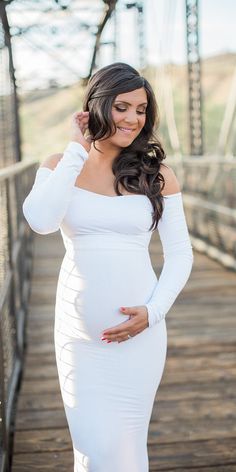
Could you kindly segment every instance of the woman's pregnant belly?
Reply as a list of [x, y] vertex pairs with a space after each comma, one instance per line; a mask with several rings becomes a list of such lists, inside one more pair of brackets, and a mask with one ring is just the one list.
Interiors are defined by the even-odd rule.
[[96, 250], [84, 250], [75, 252], [72, 256], [66, 253], [62, 262], [57, 285], [56, 300], [55, 322], [60, 331], [70, 336], [86, 340], [92, 339], [99, 342], [102, 330], [115, 326], [129, 319], [128, 315], [123, 315], [120, 311], [121, 306], [131, 306], [142, 305], [148, 301], [156, 284], [157, 279], [150, 260], [148, 249], [126, 250], [112, 250], [100, 248]]

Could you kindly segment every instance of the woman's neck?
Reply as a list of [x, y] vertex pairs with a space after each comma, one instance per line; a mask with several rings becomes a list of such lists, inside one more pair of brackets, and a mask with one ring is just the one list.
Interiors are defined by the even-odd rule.
[[89, 152], [89, 159], [92, 164], [92, 161], [94, 165], [98, 165], [99, 167], [104, 166], [104, 168], [108, 168], [107, 167], [111, 168], [114, 160], [119, 154], [121, 150], [122, 149], [115, 146], [110, 143], [100, 142], [102, 141], [96, 141], [95, 144], [96, 148], [95, 150], [94, 143], [92, 143], [91, 148]]

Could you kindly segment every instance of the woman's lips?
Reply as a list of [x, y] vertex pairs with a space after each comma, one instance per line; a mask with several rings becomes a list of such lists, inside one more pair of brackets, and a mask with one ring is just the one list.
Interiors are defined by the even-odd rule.
[[126, 133], [127, 134], [131, 134], [134, 130], [129, 128], [117, 127], [119, 131], [120, 130], [122, 132]]

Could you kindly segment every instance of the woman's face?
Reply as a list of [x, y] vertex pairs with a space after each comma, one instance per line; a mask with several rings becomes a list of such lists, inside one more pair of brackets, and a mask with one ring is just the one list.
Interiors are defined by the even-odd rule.
[[115, 134], [108, 139], [113, 144], [123, 148], [129, 146], [139, 134], [144, 126], [146, 119], [147, 95], [144, 88], [140, 88], [133, 91], [117, 95], [112, 106], [112, 117], [117, 129]]

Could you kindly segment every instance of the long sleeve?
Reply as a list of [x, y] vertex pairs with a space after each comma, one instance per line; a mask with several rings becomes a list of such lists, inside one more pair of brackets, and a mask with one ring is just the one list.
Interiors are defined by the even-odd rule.
[[44, 167], [38, 168], [33, 186], [30, 192], [23, 202], [22, 208], [24, 216], [32, 229], [39, 234], [47, 234], [55, 232], [58, 230], [67, 210], [74, 189], [74, 185], [77, 177], [80, 173], [84, 164], [88, 157], [88, 153], [82, 145], [76, 142], [71, 141], [67, 146], [62, 157], [54, 170]]
[[182, 197], [182, 193], [180, 192], [164, 197], [164, 209], [161, 218], [158, 223], [157, 229], [159, 233], [163, 251], [164, 261], [163, 267], [158, 281], [149, 301], [145, 305], [148, 311], [148, 317], [149, 327], [151, 327], [159, 322], [164, 318], [188, 280], [191, 272], [194, 258], [189, 234], [185, 217]]

